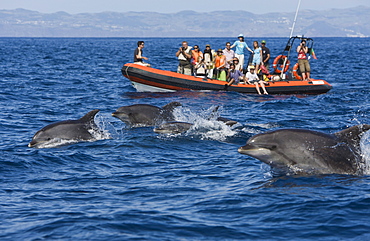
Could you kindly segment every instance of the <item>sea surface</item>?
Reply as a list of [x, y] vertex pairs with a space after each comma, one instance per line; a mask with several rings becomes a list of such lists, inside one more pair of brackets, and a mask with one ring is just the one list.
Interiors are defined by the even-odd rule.
[[[145, 40], [144, 54], [153, 67], [175, 71], [177, 64], [175, 53], [185, 39], [190, 45], [199, 44], [202, 49], [209, 43], [213, 49], [224, 48], [226, 40], [233, 42], [235, 38], [17, 38], [0, 38], [0, 240], [248, 240], [370, 240], [370, 170], [364, 176], [334, 175], [300, 176], [294, 175], [273, 175], [269, 167], [256, 159], [238, 153], [237, 149], [255, 134], [283, 128], [302, 128], [329, 133], [335, 133], [353, 125], [370, 124], [370, 83], [369, 79], [370, 43], [369, 38], [315, 38], [314, 47], [318, 60], [310, 60], [313, 78], [324, 79], [333, 85], [333, 89], [323, 95], [274, 95], [262, 96], [232, 92], [210, 92], [138, 93], [120, 71], [122, 65], [133, 60], [133, 54], [137, 41]], [[110, 114], [120, 107], [135, 104], [147, 104], [162, 106], [172, 101], [181, 102], [183, 106], [176, 110], [176, 120], [192, 122], [195, 127], [185, 133], [176, 135], [159, 135], [153, 132], [153, 127], [130, 128]], [[92, 109], [100, 109], [96, 121], [105, 134], [97, 141], [37, 149], [27, 147], [33, 135], [44, 126], [57, 121], [78, 119]], [[282, 53], [288, 38], [265, 38], [273, 58]], [[207, 118], [208, 114], [219, 105], [218, 115], [238, 121], [237, 125], [231, 128]], [[367, 133], [361, 142], [365, 158], [370, 159], [370, 138]], [[263, 40], [259, 38], [246, 38], [250, 47], [253, 40]]]

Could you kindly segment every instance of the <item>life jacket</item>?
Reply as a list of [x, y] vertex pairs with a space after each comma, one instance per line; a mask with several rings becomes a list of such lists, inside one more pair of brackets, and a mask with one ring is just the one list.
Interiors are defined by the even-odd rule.
[[[190, 62], [190, 59], [187, 59], [181, 52], [180, 55], [178, 57], [179, 60], [182, 60]], [[186, 50], [184, 51], [188, 54], [191, 54], [192, 53], [191, 48], [193, 47], [188, 46]]]
[[192, 50], [192, 64], [194, 65], [198, 63], [199, 61], [199, 57], [203, 58], [203, 54], [202, 52], [198, 50], [199, 51]]
[[206, 54], [208, 59], [209, 57], [209, 61], [212, 62], [213, 60], [213, 53], [211, 49], [207, 50], [206, 48], [203, 52], [204, 54], [204, 58], [206, 61]]
[[215, 60], [215, 66], [216, 68], [221, 66], [225, 64], [226, 62], [226, 57], [223, 55], [219, 56], [221, 55], [216, 55]]

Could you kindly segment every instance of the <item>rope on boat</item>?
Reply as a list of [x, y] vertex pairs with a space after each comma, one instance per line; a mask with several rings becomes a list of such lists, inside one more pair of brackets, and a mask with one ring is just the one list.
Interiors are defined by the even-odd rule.
[[128, 64], [126, 69], [125, 70], [126, 75], [129, 80], [130, 80], [130, 78], [128, 72], [128, 68], [131, 67], [131, 64]]

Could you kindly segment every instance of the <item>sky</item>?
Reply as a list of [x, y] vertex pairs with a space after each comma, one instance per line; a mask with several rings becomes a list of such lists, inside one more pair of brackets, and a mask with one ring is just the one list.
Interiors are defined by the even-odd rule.
[[[72, 14], [81, 13], [97, 13], [106, 11], [121, 12], [126, 12], [133, 11], [140, 12], [147, 11], [163, 13], [174, 13], [185, 10], [190, 10], [198, 12], [207, 12], [225, 10], [242, 10], [251, 12], [258, 14], [277, 12], [295, 12], [298, 4], [299, 0], [265, 0], [261, 1], [255, 0], [234, 0], [230, 1], [224, 0], [0, 0], [0, 9], [5, 9], [9, 10], [18, 8], [22, 8], [36, 11], [44, 13], [52, 13], [62, 11]], [[360, 6], [360, 5], [370, 7], [370, 0], [301, 0], [300, 10], [326, 10], [334, 8], [342, 9]]]

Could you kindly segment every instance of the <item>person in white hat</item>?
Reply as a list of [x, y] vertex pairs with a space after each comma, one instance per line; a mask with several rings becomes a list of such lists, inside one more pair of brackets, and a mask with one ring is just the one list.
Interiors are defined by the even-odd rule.
[[269, 94], [268, 93], [266, 89], [263, 81], [259, 79], [256, 73], [255, 72], [255, 67], [253, 66], [249, 66], [249, 71], [245, 76], [245, 83], [251, 84], [252, 85], [254, 84], [258, 94], [261, 95], [261, 94], [258, 83], [259, 84], [263, 90], [265, 95]]
[[235, 67], [237, 68], [235, 69], [239, 69], [243, 68], [244, 64], [244, 50], [246, 49], [252, 53], [253, 53], [252, 49], [249, 48], [247, 44], [244, 40], [244, 38], [243, 34], [241, 34], [238, 36], [238, 40], [235, 41], [231, 47], [232, 48], [236, 47], [235, 54], [235, 58], [236, 56], [239, 60], [239, 65]]

